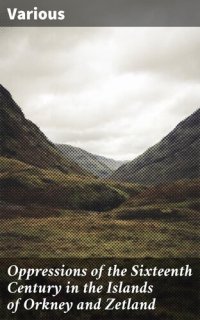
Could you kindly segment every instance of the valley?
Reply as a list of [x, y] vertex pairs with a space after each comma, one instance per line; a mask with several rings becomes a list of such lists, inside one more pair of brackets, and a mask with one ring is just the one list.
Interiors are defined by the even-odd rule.
[[199, 216], [200, 210], [199, 193], [200, 189], [199, 152], [199, 110], [182, 122], [166, 137], [158, 144], [133, 161], [124, 164], [119, 162], [89, 153], [84, 150], [67, 145], [54, 145], [41, 131], [38, 127], [25, 117], [20, 107], [16, 104], [11, 95], [4, 87], [0, 86], [1, 137], [0, 164], [0, 257], [41, 257], [45, 258], [74, 257], [84, 258], [89, 257], [136, 257], [140, 258], [149, 257], [161, 258], [172, 257], [199, 257]]

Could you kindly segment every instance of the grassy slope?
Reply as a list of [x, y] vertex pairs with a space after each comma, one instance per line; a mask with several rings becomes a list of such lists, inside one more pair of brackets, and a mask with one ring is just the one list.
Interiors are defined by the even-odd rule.
[[[21, 257], [25, 256], [34, 257], [134, 257], [199, 257], [199, 224], [195, 221], [189, 220], [169, 221], [152, 219], [143, 221], [136, 219], [130, 221], [115, 219], [111, 219], [108, 214], [99, 214], [84, 212], [77, 212], [66, 210], [61, 210], [60, 217], [34, 218], [20, 217], [12, 219], [1, 219], [0, 228], [0, 236], [1, 240], [0, 251], [0, 257]], [[43, 209], [36, 208], [38, 212], [42, 212]], [[29, 212], [29, 208], [25, 209]]]
[[[189, 256], [197, 257], [199, 250], [199, 206], [198, 202], [199, 180], [187, 181], [182, 181], [164, 186], [160, 186], [148, 189], [139, 185], [117, 183], [109, 181], [102, 182], [97, 179], [64, 174], [57, 170], [39, 169], [16, 160], [0, 158], [0, 167], [1, 197], [3, 201], [0, 205], [1, 210], [0, 237], [1, 241], [0, 250], [0, 256], [17, 256], [64, 257], [73, 256], [88, 257], [95, 256], [100, 257], [104, 256], [127, 257], [144, 257], [148, 256], [159, 257], [180, 256], [184, 257]], [[114, 210], [99, 214], [94, 212], [108, 209]], [[121, 203], [118, 208], [112, 209]]]
[[0, 157], [0, 169], [1, 199], [9, 203], [24, 205], [36, 204], [55, 208], [103, 211], [113, 208], [117, 206], [127, 199], [130, 195], [137, 194], [142, 190], [141, 186], [128, 184], [121, 185], [114, 183], [102, 182], [92, 177], [84, 176], [77, 176], [73, 174], [66, 174], [55, 169], [43, 169], [32, 166], [16, 160]]
[[[0, 181], [14, 182], [18, 182], [8, 204], [1, 203], [1, 212], [0, 235], [1, 242], [0, 249], [0, 256], [19, 256], [62, 257], [76, 256], [85, 257], [114, 257], [144, 257], [148, 256], [157, 257], [197, 257], [199, 253], [199, 225], [198, 192], [198, 180], [181, 182], [156, 188], [148, 189], [137, 185], [125, 184], [119, 184], [111, 182], [101, 182], [97, 179], [79, 178], [73, 175], [65, 175], [59, 171], [38, 169], [18, 161], [0, 158], [1, 164]], [[116, 204], [116, 198], [118, 202], [126, 200], [120, 207], [104, 213], [98, 214], [93, 210], [102, 209], [102, 202], [105, 208]], [[27, 199], [22, 192], [24, 186], [33, 197]], [[64, 189], [62, 196], [54, 202], [56, 192]], [[14, 196], [21, 187], [19, 194], [25, 198], [18, 198], [18, 205]], [[36, 196], [37, 201], [33, 202], [34, 190], [39, 190]], [[90, 212], [84, 210], [83, 204], [89, 206]], [[158, 216], [155, 216], [155, 208], [160, 210]], [[54, 192], [50, 194], [47, 192], [51, 186]], [[46, 198], [46, 205], [43, 198], [47, 193], [50, 196]], [[141, 214], [141, 210], [145, 210], [145, 215]], [[137, 216], [132, 215], [136, 210]]]
[[154, 187], [149, 188], [140, 193], [134, 197], [130, 198], [119, 207], [115, 210], [113, 210], [113, 214], [119, 218], [122, 219], [128, 220], [137, 218], [141, 219], [156, 218], [160, 219], [161, 218], [176, 218], [194, 218], [198, 219], [199, 215], [200, 207], [199, 194], [200, 196], [200, 179], [194, 179], [192, 180], [183, 180], [168, 184], [159, 185]]

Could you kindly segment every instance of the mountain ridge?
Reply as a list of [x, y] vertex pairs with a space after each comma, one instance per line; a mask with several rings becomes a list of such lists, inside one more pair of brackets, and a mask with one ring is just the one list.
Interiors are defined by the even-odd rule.
[[[148, 149], [142, 154], [135, 159], [117, 169], [111, 177], [114, 180], [126, 182], [132, 182], [150, 184], [155, 184], [168, 182], [186, 178], [195, 178], [200, 175], [200, 169], [198, 164], [199, 160], [199, 153], [198, 149], [200, 144], [199, 137], [200, 109], [197, 109], [196, 111], [184, 120], [179, 123], [173, 130], [158, 143]], [[176, 170], [178, 166], [179, 170]]]
[[56, 144], [56, 146], [62, 153], [66, 158], [71, 160], [77, 163], [80, 167], [98, 177], [105, 178], [111, 175], [119, 166], [125, 162], [126, 161], [119, 161], [94, 154], [91, 153], [81, 148], [72, 146], [73, 145], [61, 144]]
[[0, 85], [0, 147], [0, 156], [16, 159], [41, 168], [54, 168], [67, 173], [75, 173], [84, 175], [86, 172], [76, 164], [69, 160], [66, 160], [53, 144], [33, 122], [25, 118], [24, 114], [21, 109], [13, 99], [9, 91]]

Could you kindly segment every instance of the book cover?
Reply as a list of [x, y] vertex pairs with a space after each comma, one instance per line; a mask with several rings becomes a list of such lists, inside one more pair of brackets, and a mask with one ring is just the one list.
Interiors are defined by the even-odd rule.
[[150, 320], [195, 320], [199, 318], [199, 270], [200, 156], [199, 152], [200, 98], [200, 36], [199, 1], [115, 0], [26, 1], [0, 1], [0, 65], [1, 73], [0, 98], [0, 320], [44, 319], [99, 320], [105, 319]]

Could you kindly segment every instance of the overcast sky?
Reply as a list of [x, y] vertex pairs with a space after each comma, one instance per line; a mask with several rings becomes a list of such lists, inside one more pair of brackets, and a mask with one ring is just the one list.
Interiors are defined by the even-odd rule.
[[1, 83], [8, 89], [27, 117], [39, 126], [49, 139], [57, 143], [65, 143], [80, 147], [88, 151], [117, 159], [133, 159], [162, 138], [182, 120], [198, 108], [200, 99], [200, 28], [0, 28], [0, 59]]

